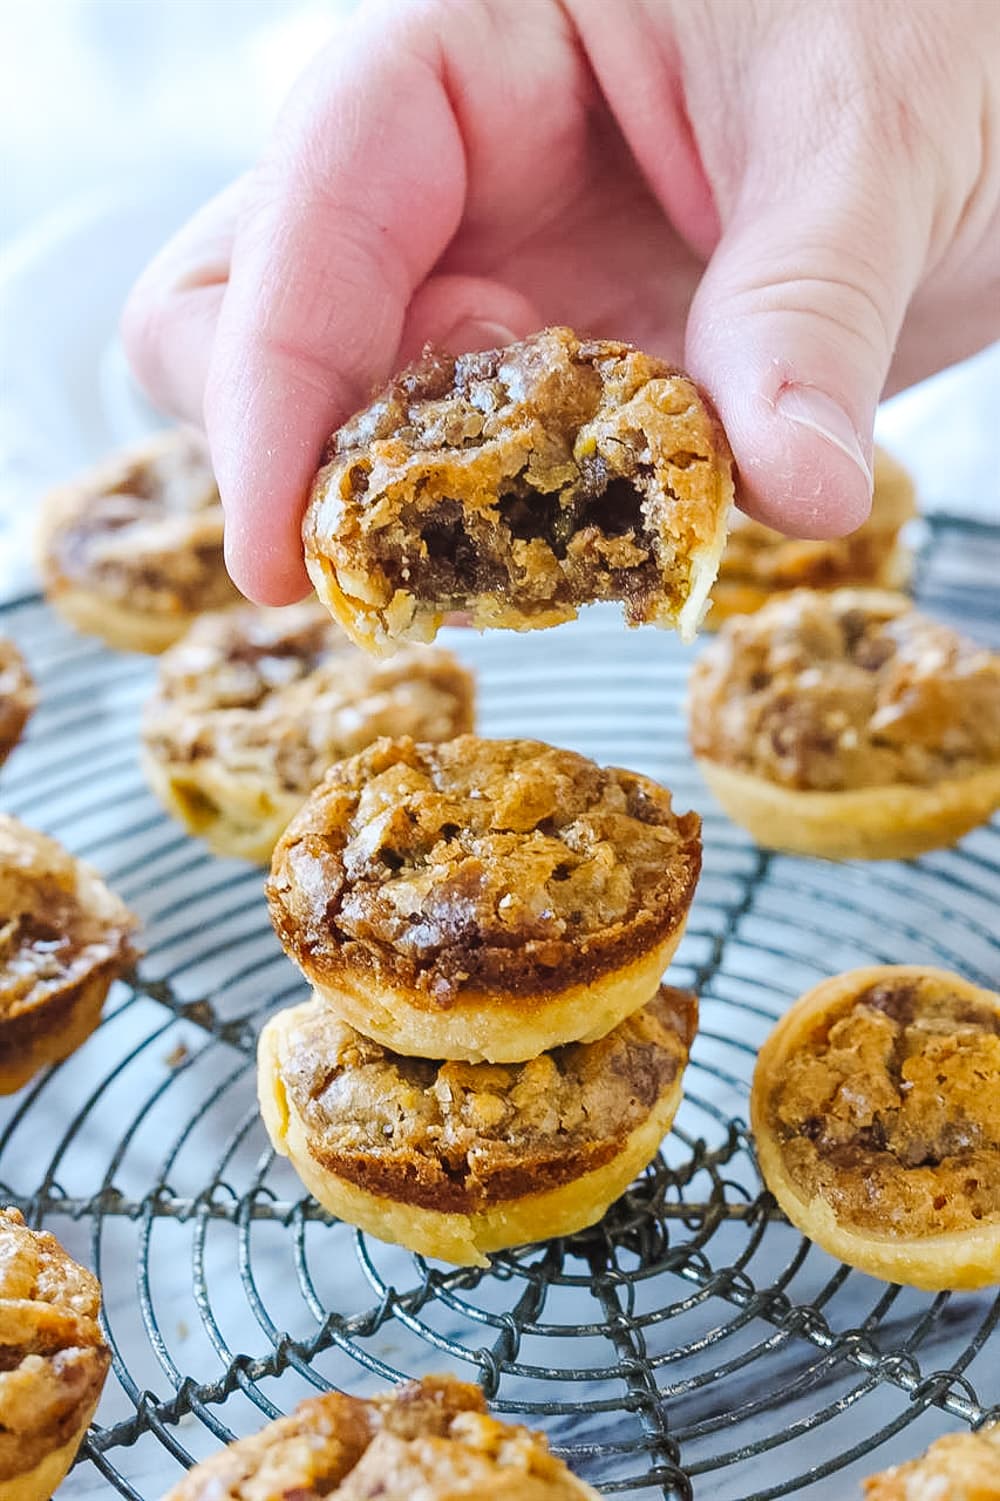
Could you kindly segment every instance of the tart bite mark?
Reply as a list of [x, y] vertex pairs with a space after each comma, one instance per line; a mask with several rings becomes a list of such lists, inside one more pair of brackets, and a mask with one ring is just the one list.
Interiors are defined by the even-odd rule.
[[575, 618], [581, 606], [601, 599], [621, 601], [628, 624], [673, 625], [689, 640], [697, 628], [718, 568], [734, 489], [729, 445], [711, 405], [687, 375], [619, 341], [581, 339], [567, 328], [550, 328], [509, 347], [454, 357], [429, 350], [332, 437], [302, 525], [306, 563], [318, 595], [357, 643], [382, 653], [401, 640], [431, 641], [449, 612], [467, 612], [474, 627], [524, 630], [551, 626]]

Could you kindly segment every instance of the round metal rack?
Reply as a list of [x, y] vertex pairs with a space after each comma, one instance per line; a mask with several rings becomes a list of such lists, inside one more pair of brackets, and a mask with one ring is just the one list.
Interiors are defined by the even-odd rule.
[[[305, 990], [268, 927], [260, 870], [211, 858], [161, 813], [144, 787], [136, 755], [136, 719], [155, 667], [69, 634], [37, 599], [7, 607], [3, 623], [32, 661], [43, 697], [28, 736], [0, 777], [0, 803], [96, 864], [144, 921], [145, 954], [131, 980], [114, 987], [99, 1032], [72, 1058], [0, 1106], [0, 1192], [100, 1273], [115, 1371], [66, 1496], [159, 1497], [190, 1462], [332, 1384], [365, 1395], [402, 1376], [444, 1369], [481, 1382], [496, 1410], [546, 1429], [557, 1452], [607, 1495], [748, 1501], [787, 1495], [844, 1500], [859, 1493], [859, 1476], [916, 1452], [940, 1432], [999, 1415], [1000, 1301], [994, 1292], [933, 1296], [879, 1283], [830, 1260], [785, 1223], [760, 1181], [745, 1120], [755, 1050], [789, 1001], [828, 973], [869, 962], [935, 962], [995, 987], [999, 977], [1000, 826], [915, 862], [836, 865], [764, 854], [713, 808], [686, 751], [682, 699], [691, 654], [660, 632], [627, 633], [602, 609], [568, 629], [528, 636], [455, 634], [451, 643], [479, 672], [483, 733], [533, 735], [654, 774], [705, 816], [705, 873], [671, 978], [701, 995], [701, 1025], [677, 1122], [658, 1159], [597, 1227], [575, 1237], [497, 1255], [486, 1272], [435, 1265], [330, 1220], [269, 1149], [255, 1104], [254, 1041], [263, 1018]], [[917, 588], [925, 607], [986, 639], [999, 637], [1000, 531], [940, 520], [929, 526]]]

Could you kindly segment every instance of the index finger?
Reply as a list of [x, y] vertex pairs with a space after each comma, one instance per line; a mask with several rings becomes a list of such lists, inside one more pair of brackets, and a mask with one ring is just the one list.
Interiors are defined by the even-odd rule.
[[263, 603], [286, 603], [307, 591], [299, 527], [310, 483], [331, 430], [364, 400], [394, 362], [410, 297], [438, 259], [459, 224], [465, 192], [465, 166], [461, 138], [446, 92], [433, 39], [382, 9], [363, 14], [310, 69], [286, 107], [272, 148], [255, 173], [237, 233], [206, 386], [205, 418], [226, 515], [227, 562], [240, 589]]

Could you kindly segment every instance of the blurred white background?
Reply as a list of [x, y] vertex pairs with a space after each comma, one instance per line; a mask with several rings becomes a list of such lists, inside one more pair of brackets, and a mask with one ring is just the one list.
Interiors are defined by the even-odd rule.
[[[38, 494], [111, 446], [135, 436], [155, 420], [131, 385], [116, 339], [117, 312], [130, 281], [150, 254], [196, 205], [253, 159], [297, 73], [342, 23], [353, 0], [0, 0], [0, 389], [0, 594], [30, 587], [29, 538]], [[894, 401], [880, 419], [880, 434], [916, 471], [925, 507], [955, 509], [1000, 520], [1000, 345], [986, 355]]]

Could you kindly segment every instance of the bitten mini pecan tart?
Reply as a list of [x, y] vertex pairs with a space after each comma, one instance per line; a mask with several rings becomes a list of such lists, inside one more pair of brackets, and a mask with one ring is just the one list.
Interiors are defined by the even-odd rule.
[[439, 741], [472, 730], [474, 691], [472, 676], [443, 649], [409, 648], [387, 661], [374, 660], [349, 641], [315, 600], [283, 609], [239, 608], [202, 616], [160, 662], [157, 688], [143, 715], [144, 768], [150, 785], [168, 809], [219, 853], [269, 861], [276, 839], [331, 763], [358, 751], [381, 736], [409, 734], [422, 741]]
[[0, 766], [5, 761], [20, 739], [26, 724], [37, 703], [37, 692], [25, 662], [15, 643], [10, 638], [0, 637]]
[[72, 1464], [99, 1401], [111, 1359], [97, 1321], [101, 1307], [98, 1279], [71, 1259], [51, 1234], [28, 1229], [17, 1209], [0, 1209], [0, 1501], [48, 1501]]
[[669, 792], [648, 778], [536, 742], [463, 736], [438, 746], [386, 739], [331, 769], [287, 829], [275, 850], [269, 893], [272, 918], [283, 946], [330, 1007], [351, 1025], [397, 1052], [428, 1057], [517, 1062], [568, 1041], [594, 1040], [650, 999], [681, 937], [701, 867], [700, 822], [695, 813], [674, 814]]
[[550, 328], [518, 344], [455, 358], [429, 351], [332, 437], [302, 527], [307, 565], [318, 595], [354, 639], [372, 651], [386, 651], [398, 639], [430, 641], [449, 611], [468, 612], [475, 627], [539, 628], [573, 619], [582, 605], [600, 600], [621, 600], [628, 623], [674, 625], [689, 639], [699, 624], [718, 567], [733, 490], [731, 455], [718, 419], [689, 376], [621, 342], [582, 339], [566, 328]]
[[236, 602], [240, 598], [226, 571], [223, 556], [223, 513], [205, 441], [191, 430], [179, 429], [159, 434], [106, 460], [91, 472], [49, 494], [43, 503], [38, 541], [42, 576], [47, 599], [73, 626], [119, 649], [158, 653], [178, 639], [198, 614]]
[[600, 1501], [596, 1493], [550, 1453], [544, 1435], [490, 1417], [480, 1388], [446, 1377], [410, 1381], [390, 1393], [363, 1401], [334, 1391], [303, 1401], [292, 1415], [274, 1421], [253, 1436], [234, 1443], [193, 1469], [162, 1501], [319, 1501], [472, 1501]]
[[132, 939], [137, 920], [91, 868], [70, 855], [55, 841], [24, 826], [12, 817], [0, 814], [0, 1094], [16, 1091], [44, 1066], [66, 1057], [78, 1047], [97, 1026], [110, 983], [127, 969], [136, 955]]
[[828, 979], [795, 1003], [779, 1022], [758, 1055], [750, 1108], [759, 1162], [765, 1182], [794, 1225], [831, 1254], [871, 1275], [929, 1290], [971, 1288], [1000, 1282], [1000, 997], [947, 972], [918, 966], [877, 966]]
[[917, 1459], [893, 1467], [864, 1481], [864, 1501], [1000, 1501], [1000, 1425], [993, 1424], [974, 1432], [961, 1432], [945, 1435], [932, 1443], [926, 1453]]
[[843, 587], [901, 589], [910, 575], [911, 556], [900, 535], [904, 525], [916, 516], [915, 489], [907, 470], [884, 450], [876, 447], [874, 458], [874, 490], [870, 515], [860, 528], [845, 538], [802, 540], [788, 537], [734, 510], [730, 522], [730, 531], [712, 595], [709, 623], [714, 628], [731, 615], [756, 611], [776, 594], [802, 587], [826, 590]]
[[772, 601], [755, 614], [729, 619], [692, 669], [689, 695], [691, 743], [707, 783], [727, 813], [765, 847], [835, 858], [904, 858], [954, 842], [1000, 807], [1000, 656], [917, 612], [902, 596], [874, 591], [837, 590], [829, 594], [800, 590]]
[[378, 1236], [425, 1255], [463, 1265], [486, 1265], [486, 1253], [579, 1230], [596, 1222], [656, 1154], [680, 1104], [682, 1077], [697, 1025], [697, 1004], [691, 995], [663, 987], [649, 1003], [596, 1042], [571, 1044], [519, 1064], [436, 1062], [394, 1054], [333, 1017], [320, 999], [277, 1014], [262, 1031], [259, 1052], [259, 1091], [263, 1116], [275, 1149], [287, 1156], [314, 1197], [335, 1215]]

